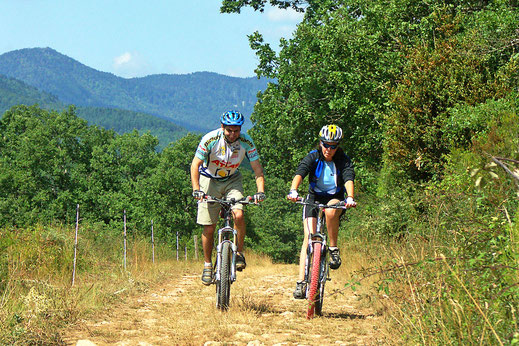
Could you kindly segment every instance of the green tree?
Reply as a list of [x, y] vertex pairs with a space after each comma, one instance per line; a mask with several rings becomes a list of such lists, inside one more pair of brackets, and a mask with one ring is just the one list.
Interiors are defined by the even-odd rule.
[[137, 131], [116, 137], [112, 140], [94, 148], [92, 152], [92, 159], [90, 163], [92, 171], [89, 183], [89, 195], [96, 209], [95, 214], [107, 223], [122, 220], [124, 210], [127, 210], [128, 220], [133, 220], [132, 224], [142, 226], [148, 211], [145, 201], [145, 197], [139, 194], [139, 187], [152, 175], [158, 159], [156, 149], [158, 142], [157, 138], [147, 134], [140, 136]]
[[[391, 97], [392, 106], [385, 119], [384, 149], [384, 161], [386, 168], [393, 172], [400, 172], [399, 179], [423, 182], [442, 174], [445, 155], [449, 152], [451, 141], [443, 135], [452, 115], [451, 110], [458, 105], [472, 106], [483, 103], [489, 99], [499, 99], [509, 94], [518, 84], [510, 81], [517, 72], [510, 68], [510, 64], [516, 65], [512, 50], [504, 43], [513, 41], [517, 33], [513, 33], [513, 26], [519, 19], [518, 11], [513, 15], [505, 8], [481, 8], [479, 13], [466, 13], [461, 5], [459, 9], [448, 6], [436, 6], [427, 18], [431, 25], [431, 34], [424, 35], [423, 43], [406, 49], [407, 61], [397, 85], [392, 88]], [[468, 138], [460, 137], [457, 142], [469, 144]], [[502, 33], [499, 38], [495, 37], [495, 29]], [[435, 39], [428, 39], [431, 35]]]
[[87, 128], [86, 122], [76, 117], [72, 108], [61, 113], [46, 111], [36, 107], [18, 106], [6, 112], [0, 122], [0, 173], [0, 205], [1, 223], [23, 224], [28, 221], [43, 220], [50, 222], [55, 218], [64, 219], [74, 208], [83, 181], [79, 178], [87, 171], [86, 161], [82, 161], [82, 150]]
[[191, 197], [192, 190], [190, 176], [190, 167], [197, 145], [201, 139], [200, 135], [190, 133], [184, 137], [166, 147], [161, 154], [157, 166], [149, 180], [149, 190], [153, 195], [149, 196], [148, 202], [153, 212], [152, 217], [159, 227], [159, 231], [163, 238], [172, 240], [176, 235], [176, 230], [183, 237], [184, 241], [189, 241], [193, 234], [197, 234], [201, 228], [196, 223], [196, 217], [197, 205], [195, 200]]
[[302, 11], [305, 5], [316, 1], [309, 0], [311, 1], [297, 0], [290, 1], [278, 0], [222, 0], [221, 13], [239, 13], [243, 7], [251, 7], [259, 11], [263, 12], [266, 5], [269, 4], [281, 8], [286, 8], [290, 7], [298, 11]]

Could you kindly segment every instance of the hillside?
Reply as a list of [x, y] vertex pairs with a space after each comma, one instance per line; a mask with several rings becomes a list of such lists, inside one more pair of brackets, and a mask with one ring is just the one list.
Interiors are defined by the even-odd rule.
[[[160, 139], [158, 149], [161, 150], [171, 142], [176, 140], [187, 133], [186, 129], [168, 120], [157, 117], [149, 114], [119, 109], [92, 107], [77, 107], [77, 115], [89, 122], [89, 124], [97, 125], [106, 129], [111, 129], [120, 134], [130, 132], [136, 129], [141, 133], [148, 132]], [[56, 96], [43, 92], [16, 79], [0, 75], [0, 117], [7, 110], [16, 105], [32, 105], [36, 104], [45, 109], [62, 110], [68, 106], [59, 100]]]
[[[203, 131], [211, 129], [218, 125], [218, 115], [229, 109], [238, 109], [247, 115], [251, 113], [256, 102], [257, 92], [266, 88], [267, 80], [254, 78], [237, 78], [206, 72], [200, 72], [184, 75], [161, 74], [139, 78], [125, 79], [109, 73], [98, 71], [85, 65], [50, 48], [33, 48], [13, 51], [0, 55], [0, 73], [20, 80], [43, 91], [57, 96], [62, 102], [79, 106], [87, 106], [109, 108], [118, 108], [147, 113], [172, 120], [190, 130]], [[250, 128], [250, 123], [245, 125]]]
[[29, 86], [25, 83], [13, 78], [10, 78], [0, 74], [0, 114], [2, 114], [8, 109], [15, 105], [20, 104], [30, 105], [37, 104], [44, 108], [50, 108], [59, 109], [63, 107], [63, 104], [54, 96], [44, 92], [39, 91], [37, 88]]
[[77, 112], [78, 116], [88, 121], [89, 124], [94, 124], [102, 127], [106, 129], [112, 129], [117, 133], [122, 134], [131, 132], [135, 129], [142, 133], [148, 132], [152, 135], [158, 138], [159, 142], [158, 149], [162, 150], [170, 143], [180, 138], [186, 134], [187, 130], [169, 120], [164, 119], [145, 113], [113, 108], [87, 107], [78, 107]]

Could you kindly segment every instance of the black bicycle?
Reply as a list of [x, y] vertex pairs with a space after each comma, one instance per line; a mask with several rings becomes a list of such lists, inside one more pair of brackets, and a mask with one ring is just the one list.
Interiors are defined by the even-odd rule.
[[347, 209], [343, 201], [334, 205], [330, 205], [308, 202], [304, 199], [300, 198], [296, 203], [310, 206], [314, 206], [319, 209], [316, 227], [313, 233], [309, 235], [306, 259], [305, 264], [305, 275], [304, 280], [306, 284], [306, 298], [308, 301], [307, 319], [313, 318], [314, 314], [321, 316], [324, 297], [324, 292], [326, 281], [331, 280], [329, 273], [329, 260], [328, 247], [326, 241], [326, 235], [321, 231], [325, 224], [325, 220], [324, 209], [330, 208], [337, 209]]
[[215, 277], [214, 282], [216, 285], [216, 305], [219, 310], [227, 310], [229, 306], [230, 296], [230, 289], [231, 285], [236, 279], [236, 267], [237, 241], [236, 243], [237, 231], [231, 226], [232, 218], [232, 207], [237, 204], [256, 204], [252, 202], [253, 198], [249, 196], [238, 199], [233, 198], [229, 199], [225, 199], [217, 198], [212, 196], [206, 195], [203, 200], [209, 203], [219, 203], [222, 207], [220, 215], [224, 221], [223, 227], [218, 230], [218, 237], [216, 249], [217, 252], [215, 266]]

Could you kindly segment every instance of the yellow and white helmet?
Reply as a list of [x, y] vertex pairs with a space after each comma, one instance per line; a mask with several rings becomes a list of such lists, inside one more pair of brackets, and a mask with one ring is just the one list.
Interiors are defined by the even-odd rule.
[[342, 129], [338, 126], [332, 124], [330, 125], [326, 125], [322, 127], [319, 133], [320, 139], [321, 141], [326, 142], [339, 142], [342, 138], [343, 134]]

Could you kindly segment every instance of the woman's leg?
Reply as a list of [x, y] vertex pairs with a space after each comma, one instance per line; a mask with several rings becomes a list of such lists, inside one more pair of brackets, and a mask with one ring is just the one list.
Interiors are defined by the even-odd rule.
[[[329, 243], [329, 247], [337, 247], [338, 232], [339, 230], [340, 217], [344, 209], [329, 209], [325, 209], [326, 221], [328, 235]], [[337, 199], [332, 199], [326, 204], [331, 205], [341, 202]]]
[[317, 219], [313, 217], [309, 217], [303, 221], [304, 227], [304, 240], [301, 249], [300, 253], [299, 268], [299, 272], [298, 281], [304, 281], [305, 267], [306, 257], [310, 230], [314, 231], [316, 226]]

